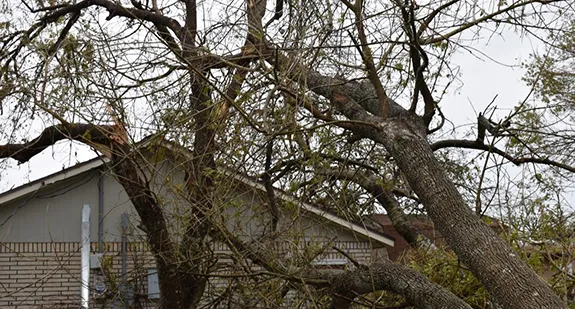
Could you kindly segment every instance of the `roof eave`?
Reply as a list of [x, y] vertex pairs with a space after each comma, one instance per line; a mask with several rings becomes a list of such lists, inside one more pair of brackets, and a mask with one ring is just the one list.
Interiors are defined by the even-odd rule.
[[104, 157], [99, 157], [94, 159], [93, 159], [75, 166], [47, 176], [23, 185], [8, 191], [0, 194], [0, 205], [4, 204], [24, 196], [37, 192], [43, 188], [56, 183], [57, 182], [71, 178], [93, 169], [98, 168], [110, 160]]

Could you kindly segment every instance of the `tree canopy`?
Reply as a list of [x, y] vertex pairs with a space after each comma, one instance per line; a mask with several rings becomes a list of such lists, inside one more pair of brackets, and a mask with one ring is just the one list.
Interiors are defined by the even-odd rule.
[[[244, 258], [250, 260], [266, 271], [259, 276], [284, 284], [285, 290], [304, 291], [314, 288], [317, 298], [336, 308], [350, 308], [353, 303], [410, 306], [418, 308], [566, 308], [572, 276], [563, 272], [562, 284], [551, 286], [539, 277], [525, 246], [571, 244], [571, 217], [566, 200], [574, 173], [572, 64], [573, 44], [572, 2], [551, 0], [477, 1], [454, 0], [422, 2], [410, 1], [270, 1], [262, 0], [206, 1], [108, 0], [54, 1], [3, 0], [0, 16], [0, 108], [3, 133], [0, 148], [0, 158], [24, 163], [61, 140], [73, 140], [91, 147], [112, 160], [112, 171], [134, 204], [158, 267], [162, 308], [196, 308], [206, 296], [206, 280], [212, 275], [210, 241], [223, 240]], [[294, 270], [271, 252], [266, 242], [245, 242], [217, 222], [215, 192], [221, 181], [216, 166], [224, 166], [261, 180], [267, 188], [271, 216], [277, 211], [273, 186], [352, 220], [361, 220], [367, 215], [385, 210], [394, 226], [413, 247], [430, 251], [429, 241], [412, 224], [407, 214], [415, 213], [428, 215], [454, 253], [426, 253], [459, 265], [456, 269], [415, 258], [409, 266], [384, 261], [341, 272], [319, 271], [304, 263]], [[454, 53], [468, 48], [471, 40], [514, 32], [541, 42], [545, 54], [536, 54], [526, 65], [525, 82], [534, 90], [503, 117], [494, 103], [481, 112], [471, 128], [452, 127], [442, 111], [442, 99], [457, 80], [459, 68], [450, 61]], [[183, 235], [175, 238], [159, 197], [142, 174], [141, 149], [137, 141], [147, 136], [162, 137], [192, 152], [184, 166], [187, 177], [183, 193], [190, 216], [183, 217]], [[476, 289], [470, 296], [438, 278], [437, 269], [454, 276], [464, 269], [464, 281]], [[512, 230], [503, 240], [481, 219], [484, 214], [498, 215]], [[257, 298], [270, 287], [255, 281], [251, 297]], [[238, 287], [229, 293], [247, 300], [246, 291]], [[388, 304], [373, 296], [383, 291], [397, 296], [385, 298]], [[274, 294], [279, 304], [287, 292]], [[486, 302], [474, 302], [475, 295]]]

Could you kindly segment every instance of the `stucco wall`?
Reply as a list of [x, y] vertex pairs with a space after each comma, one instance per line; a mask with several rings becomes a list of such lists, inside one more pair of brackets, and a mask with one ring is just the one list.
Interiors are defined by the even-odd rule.
[[[83, 204], [90, 204], [92, 209], [97, 208], [98, 195], [97, 190], [98, 173], [94, 170], [67, 180], [62, 181], [54, 185], [36, 192], [32, 197], [27, 196], [0, 206], [0, 220], [3, 224], [0, 228], [0, 242], [76, 242], [80, 240], [81, 213]], [[97, 224], [93, 224], [91, 231], [92, 235], [97, 235]]]
[[127, 195], [121, 185], [112, 177], [97, 170], [92, 170], [42, 189], [29, 196], [24, 197], [0, 206], [0, 224], [4, 223], [0, 228], [0, 242], [76, 242], [80, 241], [82, 206], [86, 204], [90, 205], [91, 211], [91, 241], [97, 241], [98, 233], [98, 202], [99, 198], [98, 187], [98, 180], [102, 178], [104, 197], [104, 241], [121, 241], [121, 214], [125, 212], [131, 214], [133, 219], [137, 218]]

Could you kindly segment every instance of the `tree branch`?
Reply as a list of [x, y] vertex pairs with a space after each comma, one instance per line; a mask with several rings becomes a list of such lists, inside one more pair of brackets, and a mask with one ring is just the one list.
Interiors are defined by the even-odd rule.
[[55, 43], [51, 46], [48, 52], [48, 55], [51, 56], [55, 54], [62, 43], [66, 37], [72, 27], [79, 18], [80, 16], [80, 12], [74, 12], [66, 24]]
[[[507, 7], [499, 10], [490, 14], [487, 14], [479, 18], [465, 24], [447, 33], [438, 35], [438, 36], [426, 38], [421, 40], [420, 44], [425, 45], [433, 44], [439, 42], [446, 40], [453, 36], [481, 23], [491, 19], [496, 16], [510, 11], [520, 7], [526, 6], [530, 4], [537, 3], [547, 4], [560, 1], [562, 0], [528, 0], [526, 1], [518, 1], [514, 4]], [[439, 7], [442, 9], [444, 7]]]
[[551, 160], [547, 158], [538, 158], [528, 157], [516, 158], [502, 150], [501, 150], [494, 146], [487, 145], [483, 143], [478, 141], [466, 140], [455, 140], [445, 140], [434, 142], [431, 146], [432, 150], [434, 151], [445, 148], [462, 148], [480, 150], [488, 151], [499, 155], [510, 161], [512, 163], [518, 166], [522, 164], [528, 163], [532, 163], [543, 164], [558, 167], [566, 170], [570, 172], [575, 172], [575, 167], [566, 164]]
[[181, 26], [177, 20], [152, 12], [135, 8], [127, 8], [113, 2], [106, 0], [85, 0], [80, 2], [60, 8], [47, 14], [39, 20], [42, 22], [47, 23], [55, 22], [64, 15], [71, 13], [79, 12], [83, 9], [93, 6], [97, 6], [106, 8], [110, 15], [106, 18], [109, 20], [114, 17], [117, 16], [125, 17], [131, 19], [138, 19], [148, 21], [157, 24], [165, 26], [171, 30], [181, 39], [183, 34]]
[[422, 248], [436, 247], [431, 241], [417, 230], [404, 212], [395, 198], [383, 183], [382, 179], [378, 178], [375, 174], [369, 171], [349, 170], [347, 169], [325, 168], [323, 169], [316, 169], [316, 172], [337, 179], [342, 179], [351, 181], [359, 185], [376, 198], [385, 209], [394, 228], [411, 246]]
[[368, 43], [363, 22], [362, 6], [363, 2], [362, 0], [356, 0], [355, 5], [346, 0], [341, 0], [348, 8], [354, 12], [356, 28], [358, 32], [359, 42], [356, 42], [355, 38], [350, 35], [351, 38], [361, 51], [360, 54], [362, 58], [363, 62], [367, 69], [368, 78], [375, 90], [380, 106], [380, 112], [378, 116], [384, 118], [388, 118], [389, 108], [389, 102], [387, 94], [383, 87], [373, 60], [373, 55]]
[[429, 126], [435, 113], [435, 108], [436, 104], [434, 99], [424, 78], [424, 73], [427, 68], [429, 60], [426, 52], [419, 43], [419, 37], [416, 30], [415, 19], [415, 3], [411, 2], [409, 6], [409, 11], [398, 2], [398, 5], [401, 9], [404, 22], [405, 33], [408, 35], [410, 43], [409, 52], [413, 67], [415, 83], [410, 111], [415, 114], [420, 92], [424, 101], [424, 113], [422, 118], [426, 127], [429, 129]]
[[185, 20], [185, 24], [184, 26], [185, 32], [182, 39], [183, 50], [185, 51], [196, 46], [197, 26], [197, 9], [196, 0], [184, 0], [186, 8], [185, 13], [186, 15]]
[[110, 143], [109, 135], [114, 133], [114, 126], [102, 126], [90, 124], [63, 124], [48, 127], [36, 138], [28, 142], [20, 144], [9, 144], [0, 146], [0, 158], [12, 158], [16, 160], [20, 163], [25, 163], [48, 147], [61, 140], [72, 139], [89, 145], [99, 150], [103, 147], [109, 147]]
[[439, 285], [430, 281], [422, 275], [415, 271], [405, 266], [392, 263], [380, 263], [374, 264], [369, 267], [361, 267], [354, 270], [345, 272], [331, 277], [332, 289], [333, 293], [341, 296], [332, 298], [331, 309], [349, 309], [353, 299], [358, 295], [365, 294], [381, 290], [387, 290], [398, 294], [404, 296], [407, 302], [418, 308], [432, 308], [471, 309], [469, 305], [455, 295]]
[[420, 37], [429, 26], [432, 21], [441, 11], [458, 2], [460, 1], [458, 0], [451, 0], [443, 4], [430, 13], [420, 26], [417, 32], [417, 37]]

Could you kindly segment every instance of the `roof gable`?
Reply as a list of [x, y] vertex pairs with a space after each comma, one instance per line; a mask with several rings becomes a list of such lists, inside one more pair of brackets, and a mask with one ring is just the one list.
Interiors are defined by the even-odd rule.
[[[101, 168], [111, 160], [106, 157], [102, 156], [97, 158], [84, 162], [50, 175], [15, 188], [6, 192], [0, 194], [0, 206], [16, 199], [35, 193], [56, 183], [76, 176], [94, 169]], [[292, 203], [298, 206], [305, 211], [325, 219], [354, 233], [388, 246], [394, 246], [394, 239], [378, 231], [371, 229], [359, 222], [352, 222], [290, 195], [281, 190], [274, 188], [276, 196], [284, 201]], [[219, 172], [233, 179], [246, 185], [265, 192], [265, 186], [260, 182], [247, 176], [223, 167], [218, 167]], [[173, 143], [163, 140], [162, 146], [175, 151], [188, 157], [190, 152], [186, 149]], [[151, 139], [146, 139], [139, 143], [145, 146]]]

